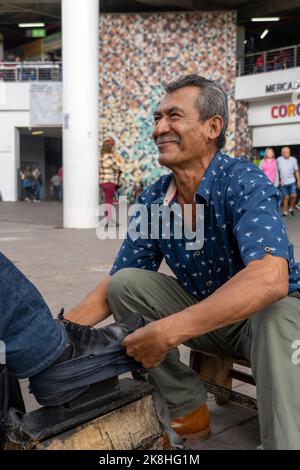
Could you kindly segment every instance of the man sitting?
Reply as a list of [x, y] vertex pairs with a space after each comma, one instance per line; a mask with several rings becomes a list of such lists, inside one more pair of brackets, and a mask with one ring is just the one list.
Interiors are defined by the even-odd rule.
[[[299, 402], [300, 366], [292, 359], [295, 345], [300, 337], [300, 304], [299, 297], [300, 273], [279, 212], [280, 193], [258, 168], [245, 159], [232, 158], [222, 153], [228, 121], [227, 95], [215, 82], [191, 74], [166, 85], [166, 93], [154, 115], [155, 123], [153, 137], [159, 150], [159, 163], [171, 169], [171, 174], [163, 177], [140, 195], [140, 201], [144, 209], [133, 218], [130, 227], [146, 227], [141, 214], [148, 214], [148, 234], [132, 238], [130, 229], [113, 265], [110, 275], [81, 303], [68, 313], [68, 319], [84, 324], [95, 324], [112, 314], [117, 321], [130, 317], [133, 312], [140, 312], [150, 323], [127, 336], [124, 342], [128, 354], [148, 368], [159, 385], [167, 401], [175, 432], [191, 439], [209, 436], [210, 430], [206, 391], [197, 374], [180, 361], [177, 347], [181, 344], [211, 353], [243, 357], [250, 361], [257, 388], [257, 400], [263, 449], [300, 449], [300, 407]], [[151, 210], [155, 205], [181, 211], [188, 226], [194, 230], [202, 217], [199, 207], [201, 203], [204, 211], [204, 245], [192, 250], [184, 236], [180, 238], [174, 236], [179, 219], [172, 215], [166, 226], [171, 231], [168, 238], [160, 225], [159, 237], [152, 237]], [[176, 277], [156, 272], [164, 258]]]

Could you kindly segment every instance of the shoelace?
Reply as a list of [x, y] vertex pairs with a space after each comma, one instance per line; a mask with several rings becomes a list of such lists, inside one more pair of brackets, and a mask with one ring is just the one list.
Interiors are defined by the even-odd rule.
[[86, 330], [91, 331], [89, 330], [97, 331], [95, 328], [89, 325], [82, 325], [74, 322], [68, 319], [64, 318], [64, 314], [65, 310], [66, 309], [62, 308], [59, 313], [57, 317], [57, 321], [58, 320], [69, 325], [68, 326], [74, 330], [82, 329], [80, 330]]
[[[57, 321], [63, 324], [67, 331], [72, 335], [78, 336], [83, 334], [87, 336], [95, 336], [99, 334], [102, 341], [106, 341], [107, 345], [112, 341], [118, 340], [122, 342], [123, 338], [124, 340], [123, 332], [127, 325], [118, 325], [114, 323], [99, 329], [89, 325], [82, 325], [65, 318], [64, 317], [64, 309], [63, 307], [57, 317]], [[129, 328], [127, 334], [131, 332]], [[123, 335], [120, 338], [120, 332]]]

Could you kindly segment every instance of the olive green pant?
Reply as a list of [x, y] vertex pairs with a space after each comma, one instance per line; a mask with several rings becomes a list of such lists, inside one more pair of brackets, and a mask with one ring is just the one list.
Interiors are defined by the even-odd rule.
[[[300, 339], [300, 298], [289, 296], [252, 316], [248, 319], [189, 340], [186, 345], [192, 348], [212, 353], [242, 357], [250, 361], [257, 389], [257, 397], [261, 437], [264, 449], [300, 449], [300, 361], [296, 360], [300, 355], [295, 355], [295, 346]], [[112, 275], [108, 291], [108, 299], [111, 311], [116, 321], [120, 321], [133, 312], [138, 312], [147, 320], [156, 320], [170, 315], [198, 302], [198, 300], [184, 289], [175, 278], [159, 273], [133, 268], [125, 268]], [[173, 349], [168, 354], [166, 360], [158, 367], [149, 370], [159, 385], [168, 405], [172, 418], [183, 416], [205, 403], [207, 399], [206, 391], [197, 374], [186, 365], [180, 362], [178, 349]]]

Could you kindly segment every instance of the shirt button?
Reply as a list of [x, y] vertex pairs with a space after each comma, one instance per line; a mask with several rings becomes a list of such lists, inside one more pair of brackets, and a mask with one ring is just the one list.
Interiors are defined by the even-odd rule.
[[199, 256], [201, 254], [200, 251], [196, 251], [194, 254], [194, 256]]
[[207, 281], [206, 285], [208, 286], [206, 287], [211, 287], [213, 285], [213, 281], [209, 280], [210, 281]]
[[271, 248], [267, 246], [264, 248], [265, 252], [270, 252], [271, 250]]

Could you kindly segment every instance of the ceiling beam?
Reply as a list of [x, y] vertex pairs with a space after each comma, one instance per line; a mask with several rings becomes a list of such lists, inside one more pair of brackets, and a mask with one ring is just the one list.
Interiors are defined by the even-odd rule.
[[162, 8], [167, 7], [165, 8], [172, 7], [184, 7], [186, 10], [193, 9], [193, 0], [184, 0], [184, 4], [182, 0], [139, 0], [139, 3], [141, 3], [149, 5], [149, 6], [158, 7], [158, 6]]
[[240, 17], [263, 16], [274, 16], [275, 14], [279, 15], [282, 11], [283, 12], [297, 8], [300, 8], [300, 0], [257, 0], [249, 3], [244, 6], [243, 5], [238, 8], [239, 15]]
[[0, 1], [0, 15], [3, 14], [18, 13], [20, 16], [20, 13], [24, 14], [28, 13], [32, 15], [43, 15], [43, 16], [55, 19], [60, 19], [61, 15], [61, 11], [60, 4], [56, 3], [57, 4], [52, 3], [51, 5], [47, 5], [46, 2], [41, 4], [37, 3], [27, 2], [19, 2], [17, 6], [16, 2], [14, 5], [11, 1], [9, 3], [7, 2]]
[[[189, 10], [193, 11], [218, 10], [223, 8], [226, 9], [231, 7], [231, 5], [227, 5], [223, 5], [223, 2], [211, 0], [150, 0], [139, 0], [139, 4], [140, 3], [155, 7], [166, 8], [166, 9], [173, 7], [178, 7], [182, 9], [187, 11]], [[243, 2], [249, 0], [232, 0], [234, 3]], [[226, 4], [228, 3], [228, 0], [224, 0]]]
[[0, 2], [1, 3], [7, 3], [15, 5], [22, 7], [27, 7], [28, 5], [30, 9], [31, 8], [34, 6], [42, 4], [60, 4], [61, 2], [61, 0], [40, 0], [36, 1], [24, 0], [10, 0], [6, 2]]
[[242, 4], [246, 3], [250, 3], [250, 1], [248, 0], [219, 0], [215, 3], [217, 3], [221, 6], [227, 7], [228, 8], [235, 9], [239, 8]]

